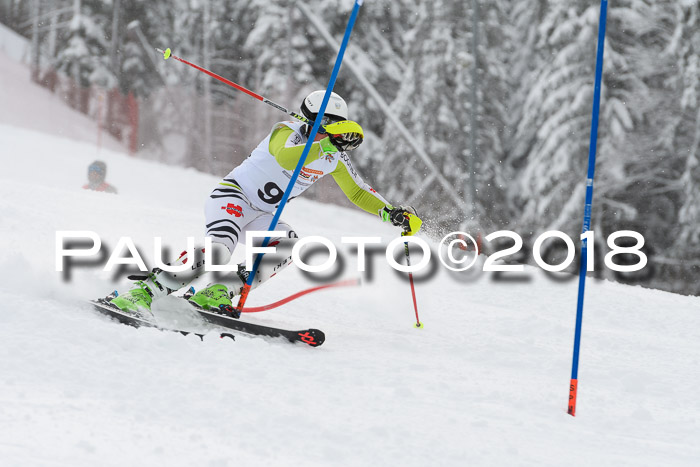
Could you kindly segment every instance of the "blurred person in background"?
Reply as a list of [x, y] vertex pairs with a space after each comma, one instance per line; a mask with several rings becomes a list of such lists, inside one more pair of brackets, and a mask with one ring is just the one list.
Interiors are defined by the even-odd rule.
[[82, 187], [89, 190], [111, 193], [117, 194], [117, 189], [105, 181], [107, 168], [106, 163], [102, 161], [94, 161], [88, 168], [88, 183]]

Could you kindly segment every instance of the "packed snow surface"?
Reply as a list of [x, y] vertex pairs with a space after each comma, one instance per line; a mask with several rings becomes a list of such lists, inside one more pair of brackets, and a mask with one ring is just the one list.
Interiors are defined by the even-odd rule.
[[[589, 279], [584, 319], [577, 417], [566, 415], [577, 288], [576, 280], [554, 282], [537, 269], [526, 268], [527, 281], [496, 281], [490, 274], [450, 275], [441, 265], [415, 287], [423, 329], [417, 331], [407, 277], [390, 269], [381, 253], [373, 255], [362, 287], [325, 290], [247, 319], [288, 328], [318, 327], [326, 332], [327, 342], [319, 348], [241, 335], [235, 341], [199, 338], [117, 324], [93, 313], [85, 301], [125, 287], [129, 281], [93, 266], [74, 267], [68, 281], [56, 268], [56, 231], [98, 232], [109, 254], [120, 237], [131, 236], [149, 263], [153, 256], [153, 238], [160, 235], [173, 250], [183, 249], [187, 236], [203, 237], [203, 203], [219, 177], [131, 158], [121, 152], [96, 147], [93, 139], [47, 133], [42, 114], [35, 128], [25, 114], [12, 123], [6, 114], [0, 125], [0, 241], [0, 466], [246, 465], [534, 465], [697, 465], [700, 454], [699, 299]], [[388, 243], [398, 232], [362, 211], [294, 199], [282, 215], [301, 236], [322, 235], [332, 240], [346, 260], [342, 277], [358, 277], [356, 256], [339, 240], [343, 236], [380, 236]], [[269, 303], [316, 284], [293, 266], [250, 295], [249, 305]], [[169, 296], [154, 308], [158, 317], [169, 324], [202, 331], [210, 329]], [[88, 164], [97, 158], [108, 162], [107, 180], [119, 189], [118, 196], [83, 190]], [[1, 91], [19, 93], [30, 105], [42, 91], [25, 83]], [[62, 116], [65, 129], [84, 122], [86, 135], [96, 129], [78, 115]]]

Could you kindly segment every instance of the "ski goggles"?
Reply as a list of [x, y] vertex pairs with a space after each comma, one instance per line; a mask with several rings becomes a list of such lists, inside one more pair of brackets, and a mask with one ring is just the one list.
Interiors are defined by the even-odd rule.
[[327, 132], [325, 127], [332, 124], [343, 121], [345, 120], [343, 120], [333, 116], [324, 116], [321, 121], [321, 124], [319, 128], [318, 132], [322, 134], [326, 134]]

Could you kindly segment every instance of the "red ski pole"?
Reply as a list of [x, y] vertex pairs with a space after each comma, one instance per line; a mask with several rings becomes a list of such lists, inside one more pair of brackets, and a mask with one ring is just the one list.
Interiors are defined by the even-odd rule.
[[[416, 323], [414, 326], [417, 328], [423, 328], [423, 324], [420, 321], [418, 313], [414, 282], [412, 272], [409, 271], [408, 273], [414, 307], [416, 319]], [[409, 251], [408, 242], [404, 242], [404, 246], [407, 262], [407, 266], [410, 268], [411, 265]]]
[[169, 47], [164, 51], [160, 49], [156, 48], [159, 53], [163, 54], [164, 59], [172, 58], [178, 61], [196, 69], [230, 86], [247, 94], [252, 97], [281, 111], [304, 123], [313, 123], [304, 116], [291, 111], [280, 105], [248, 89], [204, 68], [190, 62], [173, 54]]

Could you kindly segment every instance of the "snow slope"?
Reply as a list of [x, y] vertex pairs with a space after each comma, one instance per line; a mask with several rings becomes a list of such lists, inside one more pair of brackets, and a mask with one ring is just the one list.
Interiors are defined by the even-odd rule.
[[123, 152], [124, 146], [103, 129], [98, 137], [98, 129], [92, 119], [69, 108], [61, 97], [44, 88], [35, 85], [29, 81], [30, 72], [28, 67], [19, 62], [29, 63], [30, 57], [30, 48], [29, 41], [0, 23], [0, 62], [2, 68], [0, 78], [0, 123], [18, 127], [32, 128], [41, 132], [96, 144], [99, 138], [102, 147]]
[[[0, 24], [0, 51], [4, 52], [12, 61], [28, 64], [31, 59], [31, 46], [30, 41], [17, 33], [3, 24]], [[3, 59], [3, 63], [7, 61]]]
[[[700, 431], [698, 309], [700, 299], [606, 282], [589, 281], [586, 299], [577, 417], [566, 415], [577, 282], [554, 282], [528, 267], [529, 282], [498, 282], [485, 273], [469, 280], [448, 275], [442, 267], [416, 288], [424, 330], [414, 330], [409, 285], [378, 256], [373, 261], [373, 278], [358, 288], [319, 292], [252, 318], [286, 327], [318, 327], [326, 332], [327, 342], [317, 349], [242, 335], [235, 340], [206, 340], [118, 325], [92, 313], [82, 302], [126, 284], [95, 268], [77, 268], [68, 283], [54, 268], [56, 230], [93, 230], [112, 248], [120, 236], [131, 236], [149, 258], [154, 235], [160, 235], [173, 249], [183, 247], [186, 236], [202, 236], [203, 202], [218, 178], [193, 171], [159, 165], [103, 149], [99, 156], [109, 162], [108, 180], [119, 188], [119, 196], [83, 191], [87, 165], [97, 157], [94, 145], [0, 122], [0, 245], [0, 466], [245, 465], [487, 465], [698, 465]], [[301, 236], [324, 235], [343, 249], [339, 237], [381, 235], [387, 242], [396, 232], [364, 212], [296, 199], [282, 215]], [[292, 267], [250, 297], [250, 305], [268, 303], [314, 284]], [[178, 300], [168, 298], [155, 309], [160, 318], [193, 330], [207, 327], [178, 307]], [[345, 276], [354, 276], [355, 257], [348, 256]], [[29, 89], [28, 101], [41, 92]]]

